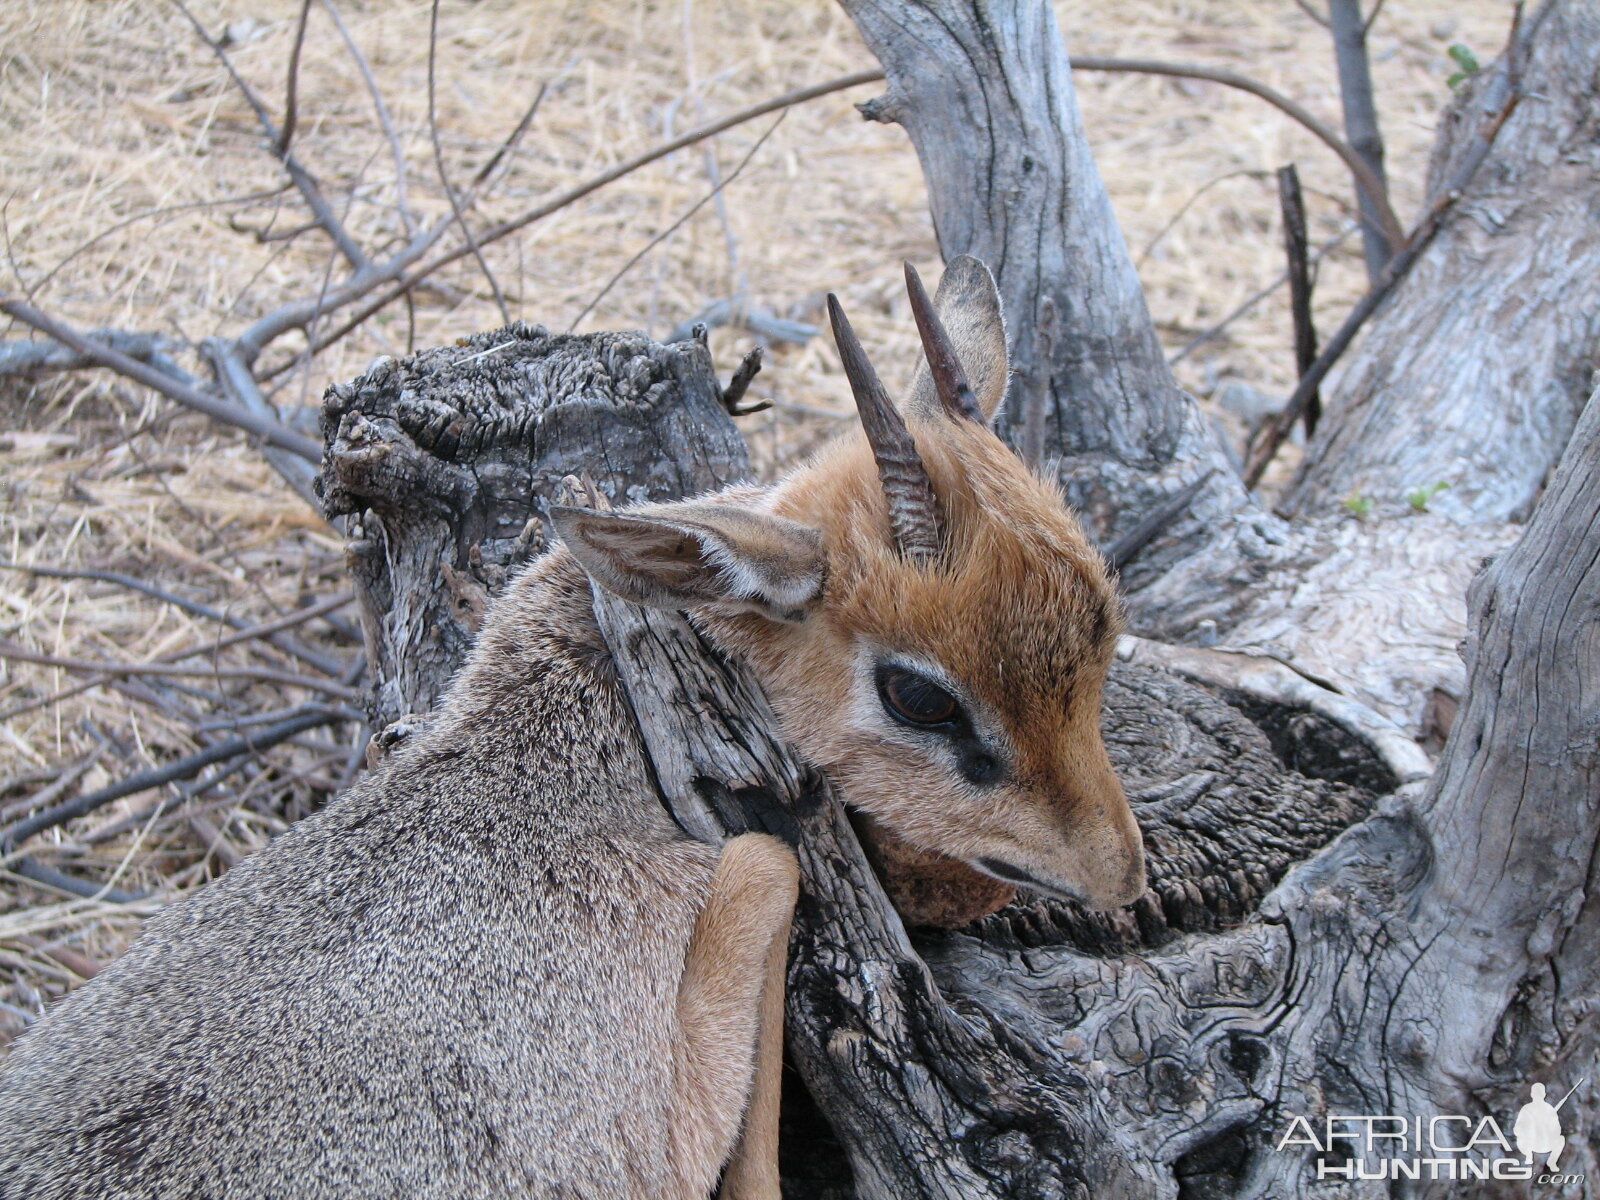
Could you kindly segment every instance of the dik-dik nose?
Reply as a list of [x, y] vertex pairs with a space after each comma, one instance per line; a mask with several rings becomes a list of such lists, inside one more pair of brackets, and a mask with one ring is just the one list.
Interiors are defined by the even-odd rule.
[[1117, 909], [1134, 901], [1146, 890], [1146, 870], [1142, 835], [1120, 782], [1109, 770], [1089, 788], [1080, 788], [1067, 835], [1076, 887], [1082, 901], [1093, 910]]

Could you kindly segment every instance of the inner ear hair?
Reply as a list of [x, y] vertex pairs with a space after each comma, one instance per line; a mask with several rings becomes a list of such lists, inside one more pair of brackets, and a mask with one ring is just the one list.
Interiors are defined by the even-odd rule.
[[819, 533], [785, 519], [728, 505], [688, 502], [623, 513], [603, 513], [585, 509], [552, 507], [551, 518], [564, 542], [596, 583], [632, 603], [675, 609], [707, 607], [721, 612], [756, 612], [779, 621], [803, 620], [806, 608], [820, 593], [824, 567]]

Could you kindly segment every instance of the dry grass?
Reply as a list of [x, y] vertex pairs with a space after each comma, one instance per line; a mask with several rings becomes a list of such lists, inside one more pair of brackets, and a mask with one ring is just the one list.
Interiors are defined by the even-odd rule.
[[[14, 0], [0, 7], [0, 161], [5, 162], [5, 290], [38, 289], [36, 303], [80, 326], [159, 330], [190, 346], [339, 278], [342, 267], [321, 235], [263, 241], [302, 222], [301, 210], [281, 187], [251, 113], [176, 8], [150, 0]], [[481, 228], [701, 120], [806, 83], [874, 65], [842, 11], [827, 3], [447, 0], [441, 8], [438, 105], [448, 172], [459, 184], [488, 159], [543, 82], [551, 88], [532, 130], [473, 219]], [[255, 624], [341, 586], [338, 542], [240, 439], [98, 372], [35, 382], [0, 381], [4, 556], [13, 562], [121, 570]], [[737, 181], [627, 275], [582, 327], [644, 327], [657, 334], [730, 295], [788, 317], [815, 321], [825, 289], [841, 291], [892, 381], [908, 372], [912, 340], [899, 297], [898, 259], [937, 264], [917, 163], [899, 129], [861, 122], [851, 108], [867, 88], [793, 109]], [[1077, 80], [1090, 134], [1167, 346], [1176, 351], [1281, 271], [1273, 168], [1297, 161], [1309, 194], [1313, 241], [1328, 240], [1348, 223], [1348, 179], [1321, 144], [1255, 99], [1204, 83], [1085, 73]], [[353, 724], [272, 751], [227, 785], [145, 821], [160, 792], [131, 796], [32, 845], [41, 858], [89, 878], [169, 897], [203, 883], [325, 797], [348, 765]], [[298, 686], [205, 677], [98, 687], [0, 719], [0, 813], [17, 813], [67, 767], [79, 770], [68, 796], [194, 751], [231, 721], [318, 698]], [[1261, 77], [1337, 125], [1337, 90], [1327, 36], [1289, 0], [1127, 0], [1115, 7], [1072, 0], [1057, 5], [1075, 51], [1211, 62]], [[707, 192], [707, 151], [687, 149], [486, 250], [514, 316], [564, 329], [622, 264]], [[1371, 39], [1397, 210], [1413, 215], [1454, 40], [1490, 56], [1503, 36], [1509, 7], [1498, 0], [1390, 0]], [[393, 164], [352, 61], [322, 10], [313, 10], [301, 78], [297, 153], [323, 177], [355, 236], [374, 251], [403, 235]], [[0, 637], [47, 656], [134, 662], [213, 644], [226, 627], [113, 585], [0, 571]], [[137, 913], [98, 901], [65, 900], [9, 874], [0, 885], [0, 1041], [136, 932]], [[355, 375], [372, 359], [500, 323], [488, 284], [470, 258], [437, 276], [437, 285], [280, 377], [280, 406], [315, 406], [326, 383]], [[409, 200], [424, 221], [447, 210], [427, 134], [427, 3], [346, 0], [344, 15], [382, 84], [406, 158]], [[827, 431], [844, 395], [831, 345], [777, 346], [755, 390], [779, 405], [745, 424], [764, 469], [788, 460]], [[1275, 394], [1292, 383], [1285, 303], [1279, 292], [1180, 363], [1180, 378], [1204, 398], [1232, 380]], [[236, 65], [278, 112], [296, 2], [195, 3], [210, 29], [232, 28]], [[1364, 286], [1355, 238], [1323, 264], [1317, 315], [1330, 329]], [[57, 668], [0, 663], [0, 713], [44, 699], [81, 678]], [[708, 148], [725, 176], [765, 132], [771, 117], [723, 134]], [[256, 641], [190, 661], [304, 669]], [[337, 620], [298, 631], [321, 653], [353, 659], [357, 645]], [[732, 365], [751, 339], [727, 328], [712, 337], [719, 362]], [[269, 353], [279, 363], [304, 345], [289, 339]]]

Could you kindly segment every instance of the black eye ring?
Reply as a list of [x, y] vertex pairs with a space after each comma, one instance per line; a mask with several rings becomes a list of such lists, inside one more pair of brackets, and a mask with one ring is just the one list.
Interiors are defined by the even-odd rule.
[[945, 688], [916, 672], [893, 666], [880, 666], [877, 673], [878, 688], [881, 700], [889, 714], [903, 723], [926, 728], [946, 728], [955, 726], [963, 716], [961, 705]]

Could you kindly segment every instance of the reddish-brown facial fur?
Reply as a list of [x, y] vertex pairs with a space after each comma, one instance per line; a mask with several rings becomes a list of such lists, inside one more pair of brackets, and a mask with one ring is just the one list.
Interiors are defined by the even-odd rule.
[[[805, 622], [781, 628], [747, 619], [727, 622], [726, 634], [755, 664], [789, 735], [804, 754], [830, 771], [849, 803], [873, 814], [914, 845], [966, 861], [987, 873], [1075, 896], [1098, 908], [1128, 903], [1145, 888], [1141, 839], [1100, 737], [1100, 697], [1122, 615], [1104, 565], [1053, 488], [1037, 479], [986, 427], [934, 417], [911, 423], [948, 527], [946, 549], [932, 564], [913, 564], [897, 553], [889, 535], [886, 505], [870, 451], [860, 435], [840, 442], [780, 486], [770, 500], [770, 512], [821, 531], [827, 567], [823, 596]], [[939, 680], [969, 713], [973, 737], [957, 739], [898, 723], [884, 708], [874, 676], [881, 662], [911, 666]], [[973, 757], [994, 759], [992, 777], [976, 781], [961, 769]]]

